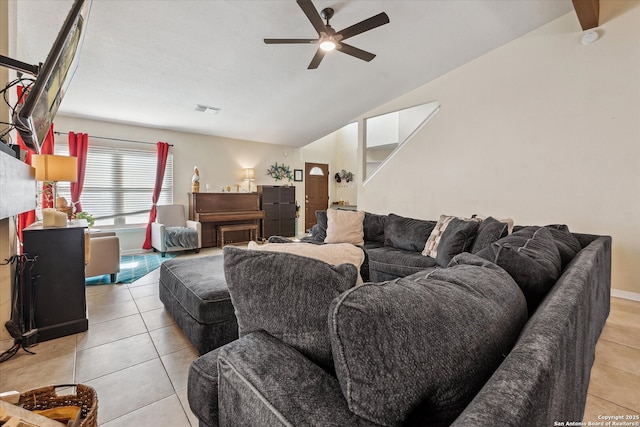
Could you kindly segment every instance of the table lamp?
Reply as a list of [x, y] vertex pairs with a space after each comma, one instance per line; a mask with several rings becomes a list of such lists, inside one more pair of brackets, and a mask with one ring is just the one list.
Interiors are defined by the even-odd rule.
[[245, 176], [244, 180], [248, 182], [248, 192], [251, 192], [251, 181], [255, 181], [255, 170], [252, 168], [247, 168], [243, 171], [245, 172]]
[[[53, 200], [53, 206], [56, 206], [57, 200], [57, 182], [63, 181], [66, 182], [76, 182], [77, 178], [77, 157], [54, 155], [34, 155], [32, 158], [32, 165], [36, 170], [36, 181], [47, 181], [52, 182]], [[43, 227], [58, 226], [66, 226], [67, 222], [67, 213], [59, 212], [54, 208], [46, 208], [42, 210], [43, 216]]]

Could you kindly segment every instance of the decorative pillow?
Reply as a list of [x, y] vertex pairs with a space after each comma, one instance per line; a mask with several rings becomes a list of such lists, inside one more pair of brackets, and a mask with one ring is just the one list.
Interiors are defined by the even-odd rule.
[[384, 243], [385, 238], [384, 229], [387, 216], [383, 215], [373, 214], [365, 211], [365, 216], [363, 224], [364, 232], [364, 241], [370, 241]]
[[382, 283], [370, 283], [348, 290], [332, 302], [329, 311], [330, 336], [337, 378], [350, 410], [361, 417], [383, 426], [416, 425], [449, 426], [476, 395], [510, 351], [527, 319], [525, 300], [518, 286], [504, 270], [474, 255], [464, 253], [455, 257], [456, 263], [451, 268], [437, 269]]
[[560, 254], [549, 229], [541, 227], [525, 227], [479, 251], [477, 255], [495, 263], [506, 270], [511, 275], [523, 292], [527, 301], [529, 316], [533, 313], [546, 294], [556, 282], [560, 275], [562, 264]]
[[322, 261], [287, 253], [245, 250], [228, 246], [223, 249], [225, 276], [238, 323], [239, 335], [243, 336], [257, 330], [263, 330], [299, 351], [308, 358], [324, 368], [332, 369], [333, 361], [327, 325], [327, 315], [330, 303], [336, 297], [356, 284], [357, 270], [351, 263], [332, 266]]
[[[514, 227], [514, 220], [511, 218], [492, 218], [500, 222], [505, 223], [508, 225], [507, 234], [508, 235], [512, 234]], [[482, 220], [483, 221], [492, 217], [486, 217], [474, 214], [473, 216], [472, 214], [472, 218], [478, 218]]]
[[509, 233], [508, 223], [497, 220], [492, 217], [487, 217], [489, 218], [483, 219], [478, 229], [477, 235], [470, 252], [475, 254], [501, 238], [507, 236]]
[[559, 251], [562, 261], [563, 268], [573, 259], [582, 248], [576, 237], [570, 232], [568, 226], [563, 224], [546, 225], [549, 230]]
[[327, 212], [327, 235], [324, 241], [326, 243], [350, 243], [354, 245], [364, 245], [364, 237], [363, 224], [365, 215], [363, 211], [351, 211], [345, 210], [329, 209]]
[[436, 259], [437, 253], [437, 248], [439, 243], [441, 239], [442, 234], [446, 229], [450, 221], [451, 221], [456, 217], [445, 215], [441, 215], [435, 226], [429, 236], [423, 248], [422, 255], [431, 257]]
[[442, 267], [446, 267], [454, 256], [461, 253], [470, 251], [476, 237], [481, 220], [472, 219], [468, 220], [457, 218], [453, 218], [448, 224], [441, 236], [437, 249], [436, 262]]
[[400, 249], [420, 252], [424, 246], [426, 241], [436, 224], [434, 221], [430, 221], [403, 217], [392, 213], [387, 216], [384, 226], [384, 242], [385, 246], [389, 246]]
[[[269, 243], [260, 245], [254, 241], [250, 241], [248, 245], [248, 250], [257, 250], [275, 252], [282, 252], [294, 254], [320, 260], [332, 265], [338, 265], [348, 263], [353, 265], [360, 271], [365, 255], [363, 249], [348, 243], [341, 243], [326, 245], [316, 245], [304, 243]], [[362, 284], [362, 279], [359, 274], [357, 284]]]
[[465, 221], [474, 221], [479, 223], [480, 219], [476, 218], [463, 218], [446, 215], [441, 215], [435, 226], [431, 232], [423, 248], [422, 255], [428, 256], [433, 258], [437, 258], [438, 247], [443, 238], [443, 234], [452, 220], [457, 219]]

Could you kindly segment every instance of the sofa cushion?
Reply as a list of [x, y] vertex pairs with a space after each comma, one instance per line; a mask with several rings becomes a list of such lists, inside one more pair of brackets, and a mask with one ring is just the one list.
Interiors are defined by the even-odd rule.
[[364, 211], [355, 211], [331, 209], [327, 211], [327, 229], [325, 243], [350, 243], [354, 245], [362, 245], [364, 241], [363, 220], [364, 222]]
[[501, 238], [507, 236], [509, 227], [508, 223], [500, 221], [492, 217], [488, 217], [481, 222], [478, 229], [477, 235], [470, 252], [475, 254]]
[[436, 260], [432, 258], [423, 256], [420, 252], [402, 250], [386, 246], [384, 247], [367, 249], [367, 255], [369, 259], [369, 272], [370, 280], [376, 282], [404, 277], [426, 269], [431, 269], [437, 266]]
[[442, 235], [437, 250], [436, 260], [439, 266], [446, 267], [454, 256], [463, 252], [469, 252], [476, 237], [480, 221], [473, 219], [468, 220], [459, 218], [453, 218], [449, 223]]
[[387, 218], [384, 225], [384, 244], [388, 246], [409, 251], [421, 251], [424, 247], [426, 241], [436, 223], [432, 221], [423, 220], [404, 217], [390, 213]]
[[511, 277], [501, 268], [474, 255], [465, 253], [454, 257], [452, 268], [438, 269], [383, 283], [370, 283], [348, 290], [331, 303], [329, 315], [330, 333], [337, 377], [349, 407], [356, 414], [368, 420], [385, 426], [414, 425], [444, 426], [450, 424], [470, 402], [510, 350], [527, 318], [525, 301], [521, 291]]
[[[337, 265], [347, 263], [354, 265], [360, 271], [365, 258], [364, 251], [358, 247], [348, 243], [341, 243], [322, 245], [317, 245], [302, 243], [296, 243], [292, 242], [259, 244], [251, 240], [248, 244], [248, 250], [255, 250], [290, 253], [320, 260], [332, 265]], [[358, 283], [362, 283], [362, 278], [358, 275]]]
[[364, 238], [365, 242], [375, 242], [383, 244], [385, 239], [384, 230], [385, 224], [387, 217], [386, 215], [381, 215], [365, 212], [364, 225], [363, 223], [364, 233]]
[[228, 246], [223, 249], [224, 257], [224, 269], [228, 287], [238, 322], [239, 333], [241, 337], [254, 331], [263, 330], [291, 346], [319, 365], [331, 369], [333, 364], [327, 326], [327, 316], [329, 304], [335, 297], [356, 284], [359, 271], [351, 264], [344, 264], [333, 266], [315, 259], [287, 253], [245, 250]]
[[479, 251], [477, 255], [495, 263], [506, 270], [511, 275], [522, 290], [526, 298], [530, 316], [533, 313], [546, 294], [555, 283], [560, 275], [562, 264], [560, 254], [549, 229], [542, 227], [525, 227]]
[[160, 267], [160, 285], [164, 287], [169, 291], [192, 318], [203, 324], [214, 324], [233, 318], [234, 314], [233, 307], [229, 300], [229, 292], [224, 275], [223, 264], [223, 258], [220, 254], [202, 257], [190, 258], [183, 258], [179, 257], [162, 263]]

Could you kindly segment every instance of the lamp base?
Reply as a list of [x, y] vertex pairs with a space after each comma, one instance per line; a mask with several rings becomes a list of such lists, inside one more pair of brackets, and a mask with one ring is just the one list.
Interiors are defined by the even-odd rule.
[[51, 208], [46, 208], [42, 210], [43, 220], [43, 227], [67, 227], [67, 216], [64, 212], [60, 212], [55, 209]]

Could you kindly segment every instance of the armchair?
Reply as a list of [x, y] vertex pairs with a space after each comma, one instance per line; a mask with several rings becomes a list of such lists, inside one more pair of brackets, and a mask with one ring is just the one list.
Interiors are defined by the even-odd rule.
[[117, 280], [117, 275], [120, 271], [120, 248], [119, 239], [114, 232], [91, 232], [88, 241], [88, 250], [86, 256], [85, 277], [91, 277], [109, 274], [111, 282], [115, 283]]
[[151, 224], [151, 228], [152, 246], [155, 251], [159, 251], [163, 257], [169, 252], [187, 250], [193, 250], [197, 254], [202, 245], [201, 230], [201, 226], [200, 222], [185, 219], [184, 207], [181, 205], [161, 205], [157, 206], [156, 221]]

